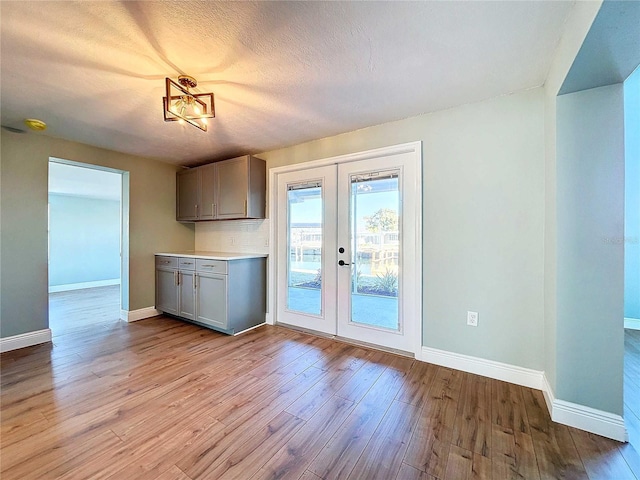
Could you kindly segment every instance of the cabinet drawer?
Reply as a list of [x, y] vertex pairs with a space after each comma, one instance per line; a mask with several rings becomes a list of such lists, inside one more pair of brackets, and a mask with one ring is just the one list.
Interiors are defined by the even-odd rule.
[[218, 260], [196, 259], [196, 267], [197, 271], [206, 272], [218, 273], [223, 274], [227, 274], [227, 262], [225, 261]]
[[156, 256], [155, 259], [155, 264], [158, 268], [158, 266], [173, 268], [177, 268], [178, 264], [178, 258], [176, 257], [164, 256]]
[[196, 264], [196, 259], [190, 258], [179, 258], [178, 261], [179, 268], [182, 270], [195, 270]]

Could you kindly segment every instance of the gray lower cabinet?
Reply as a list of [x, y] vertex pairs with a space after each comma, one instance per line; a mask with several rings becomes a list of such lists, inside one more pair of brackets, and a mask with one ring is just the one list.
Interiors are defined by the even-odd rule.
[[196, 275], [194, 271], [187, 271], [179, 270], [179, 299], [180, 297], [179, 307], [177, 315], [190, 320], [194, 320], [196, 317], [195, 287]]
[[156, 266], [156, 309], [172, 315], [178, 315], [178, 303], [179, 294], [177, 280], [178, 273], [176, 269]]
[[227, 302], [228, 293], [227, 290], [227, 275], [222, 275], [206, 273], [198, 273], [198, 284], [196, 292], [197, 312], [197, 321], [204, 324], [226, 330], [228, 329]]
[[169, 314], [230, 334], [234, 334], [255, 326], [264, 323], [266, 310], [266, 258], [248, 258], [233, 260], [214, 260], [203, 258], [193, 258], [156, 256], [156, 309]]

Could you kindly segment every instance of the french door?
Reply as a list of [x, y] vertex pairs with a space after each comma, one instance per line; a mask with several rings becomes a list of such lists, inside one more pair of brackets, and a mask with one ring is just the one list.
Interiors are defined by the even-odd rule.
[[415, 180], [418, 173], [413, 157], [406, 153], [391, 155], [322, 166], [278, 174], [276, 184], [277, 216], [277, 279], [276, 322], [403, 351], [414, 352], [416, 343], [416, 323], [421, 321], [419, 309], [415, 308], [421, 268], [415, 262], [420, 202]]

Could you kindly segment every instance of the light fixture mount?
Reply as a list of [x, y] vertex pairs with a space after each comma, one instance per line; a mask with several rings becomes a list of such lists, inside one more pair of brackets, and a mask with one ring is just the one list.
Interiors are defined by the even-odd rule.
[[197, 81], [194, 77], [187, 75], [182, 75], [178, 76], [178, 83], [187, 89], [197, 87]]
[[177, 83], [166, 77], [166, 95], [163, 99], [164, 119], [166, 122], [175, 121], [182, 123], [186, 122], [198, 128], [203, 131], [207, 131], [207, 118], [215, 118], [214, 96], [213, 93], [195, 93], [189, 90], [197, 86], [197, 81], [194, 77], [186, 75], [179, 75]]

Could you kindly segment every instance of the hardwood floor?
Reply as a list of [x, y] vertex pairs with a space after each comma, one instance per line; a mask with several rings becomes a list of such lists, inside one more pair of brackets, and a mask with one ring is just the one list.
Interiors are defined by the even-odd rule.
[[628, 430], [630, 439], [629, 444], [621, 448], [623, 455], [627, 461], [632, 467], [638, 478], [640, 478], [640, 330], [635, 330], [625, 329], [625, 360], [624, 383], [624, 415]]
[[53, 336], [62, 335], [99, 324], [118, 323], [120, 316], [120, 285], [107, 286], [53, 293], [49, 293], [49, 323]]
[[[130, 324], [123, 322], [95, 325], [54, 338], [54, 343], [5, 353], [1, 357], [1, 435], [0, 466], [2, 479], [151, 479], [174, 480], [205, 479], [377, 479], [394, 480], [552, 478], [632, 479], [640, 476], [634, 446], [625, 445], [551, 422], [541, 392], [389, 354], [268, 325], [234, 338], [162, 316]], [[638, 371], [629, 371], [629, 382], [637, 382]]]

